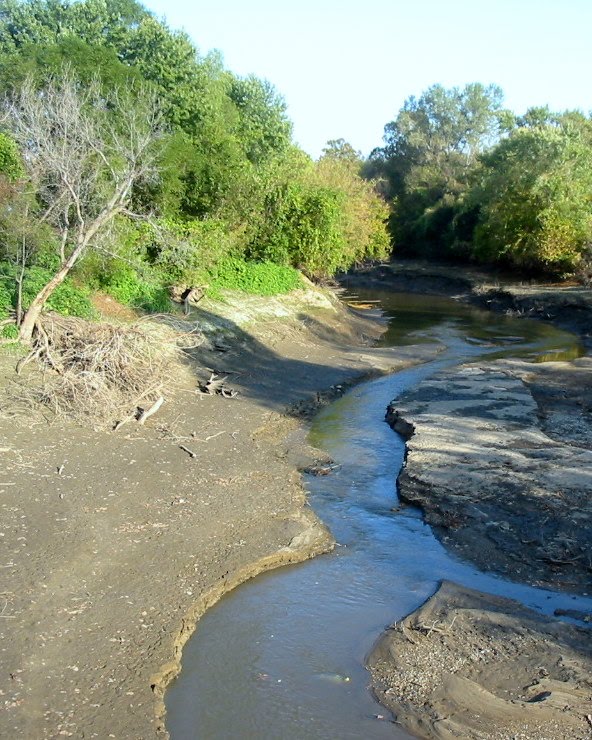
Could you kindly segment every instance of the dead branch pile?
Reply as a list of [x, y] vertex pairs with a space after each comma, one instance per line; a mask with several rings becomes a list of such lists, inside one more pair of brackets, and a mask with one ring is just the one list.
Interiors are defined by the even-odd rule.
[[32, 351], [17, 365], [17, 373], [34, 358], [44, 371], [40, 383], [27, 384], [26, 389], [31, 399], [51, 409], [58, 415], [63, 414], [85, 422], [91, 421], [99, 425], [122, 422], [143, 416], [139, 404], [146, 408], [155, 405], [169, 387], [172, 375], [171, 363], [178, 359], [177, 337], [169, 328], [149, 326], [146, 322], [123, 326], [106, 323], [93, 323], [79, 319], [52, 315], [45, 317], [37, 327]]

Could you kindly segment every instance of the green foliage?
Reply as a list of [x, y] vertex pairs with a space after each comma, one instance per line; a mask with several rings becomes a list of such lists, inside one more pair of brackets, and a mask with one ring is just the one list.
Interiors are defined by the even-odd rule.
[[[77, 316], [82, 318], [93, 319], [96, 314], [89, 297], [89, 290], [76, 284], [72, 280], [67, 278], [52, 294], [47, 303], [47, 309], [68, 316]], [[17, 294], [16, 280], [17, 270], [14, 265], [7, 263], [0, 263], [0, 316], [5, 316], [16, 308]], [[54, 271], [38, 266], [32, 266], [25, 271], [22, 294], [23, 308], [27, 309], [33, 299], [41, 289], [52, 277]]]
[[13, 182], [19, 179], [23, 176], [24, 172], [20, 155], [16, 142], [6, 134], [0, 132], [0, 175], [4, 176], [9, 181]]
[[100, 286], [103, 290], [125, 305], [151, 312], [161, 313], [170, 311], [171, 305], [167, 289], [153, 278], [149, 280], [141, 278], [137, 270], [122, 261], [115, 260], [111, 265], [108, 273], [103, 275]]
[[[14, 307], [13, 302], [13, 290], [12, 290], [8, 279], [3, 275], [0, 279], [0, 320], [7, 318]], [[0, 269], [5, 270], [6, 265], [0, 262]]]
[[213, 272], [210, 284], [211, 294], [216, 295], [220, 289], [229, 289], [242, 291], [247, 293], [268, 296], [290, 292], [302, 285], [299, 272], [293, 268], [269, 262], [251, 262], [236, 258], [230, 258], [219, 263]]
[[119, 59], [114, 49], [93, 45], [75, 37], [65, 37], [52, 44], [28, 44], [21, 49], [18, 54], [0, 55], [0, 88], [5, 92], [11, 92], [20, 88], [27, 78], [32, 78], [39, 87], [43, 86], [50, 77], [62, 74], [65, 65], [75, 72], [76, 78], [87, 86], [93, 79], [98, 78], [106, 89], [117, 87], [126, 88], [141, 81], [141, 76], [137, 71], [123, 64]]
[[248, 159], [255, 164], [260, 164], [285, 151], [290, 144], [292, 127], [286, 116], [286, 103], [269, 82], [261, 80], [252, 75], [245, 78], [233, 78], [230, 88], [229, 95], [239, 112], [239, 117], [237, 129]]
[[267, 195], [265, 205], [267, 218], [262, 231], [251, 248], [250, 254], [258, 259], [297, 267], [315, 276], [331, 275], [338, 269], [344, 266], [344, 255], [345, 241], [341, 223], [343, 195], [339, 191], [305, 182], [293, 182], [281, 185]]
[[374, 183], [364, 180], [359, 173], [361, 162], [346, 142], [329, 142], [330, 150], [315, 164], [293, 152], [268, 171], [260, 211], [263, 217], [253, 219], [247, 254], [252, 258], [297, 267], [313, 277], [326, 277], [366, 259], [382, 259], [388, 255], [389, 243], [385, 225], [389, 210], [375, 190]]
[[502, 261], [523, 268], [558, 272], [575, 270], [592, 239], [592, 150], [590, 146], [592, 127], [589, 121], [577, 128], [568, 122], [560, 125], [544, 123], [517, 129], [484, 158], [480, 176], [471, 194], [470, 201], [479, 207], [479, 222], [475, 232], [475, 253], [479, 258], [490, 261]]
[[341, 267], [348, 267], [368, 259], [384, 259], [389, 255], [390, 247], [386, 224], [389, 214], [387, 204], [377, 191], [377, 183], [363, 179], [360, 175], [362, 162], [359, 156], [351, 146], [342, 140], [330, 142], [316, 166], [315, 179], [319, 184], [333, 189], [342, 194], [341, 228], [344, 242]]
[[[373, 184], [360, 179], [361, 156], [342, 140], [330, 141], [322, 161], [316, 164], [291, 142], [292, 129], [283, 99], [269, 82], [253, 76], [239, 77], [226, 70], [217, 52], [202, 56], [185, 32], [175, 31], [134, 0], [5, 0], [0, 11], [0, 93], [18, 92], [29, 79], [34, 90], [43, 89], [48, 79], [62, 79], [67, 62], [69, 79], [82, 90], [100, 86], [101, 104], [88, 103], [99, 133], [108, 132], [106, 144], [115, 141], [126, 125], [126, 110], [138, 110], [142, 102], [136, 91], [156, 92], [166, 128], [158, 155], [158, 176], [135, 181], [130, 211], [153, 213], [151, 223], [138, 226], [125, 216], [117, 216], [116, 226], [99, 246], [121, 260], [95, 256], [76, 268], [78, 276], [91, 285], [101, 287], [129, 306], [168, 308], [167, 290], [171, 285], [230, 284], [241, 289], [277, 292], [293, 285], [295, 266], [314, 276], [324, 276], [368, 258], [386, 256], [385, 207]], [[43, 227], [25, 228], [41, 211], [44, 190], [38, 189], [35, 199], [25, 202], [21, 193], [10, 193], [20, 202], [17, 210], [13, 201], [0, 214], [0, 232], [19, 211], [19, 228], [10, 227], [0, 237], [0, 259], [36, 264], [35, 269], [56, 270], [55, 257], [68, 223], [63, 254], [71, 254], [76, 212], [62, 213], [59, 207]], [[98, 191], [109, 185], [108, 167], [95, 178]], [[114, 105], [112, 90], [130, 91], [121, 105]], [[98, 173], [104, 162], [98, 154], [95, 168], [91, 161], [87, 169]], [[18, 251], [26, 231], [27, 254]], [[65, 141], [64, 151], [81, 151]], [[117, 167], [126, 157], [107, 161]], [[277, 271], [270, 262], [287, 269]], [[0, 137], [0, 171], [3, 141]], [[89, 197], [91, 205], [100, 199]]]
[[[504, 113], [501, 108], [502, 92], [498, 87], [473, 83], [460, 88], [445, 89], [440, 85], [434, 85], [418, 98], [409, 97], [396, 119], [385, 126], [385, 146], [372, 153], [371, 175], [384, 178], [388, 199], [395, 199], [395, 213], [390, 223], [394, 242], [402, 253], [426, 255], [441, 253], [443, 245], [439, 237], [439, 225], [465, 192], [472, 168], [480, 154], [497, 140]], [[437, 212], [443, 207], [444, 213]]]
[[3, 326], [0, 332], [0, 336], [4, 339], [12, 339], [16, 340], [18, 337], [18, 327], [14, 324], [10, 324]]
[[181, 221], [170, 219], [164, 219], [153, 224], [145, 238], [147, 249], [155, 267], [166, 281], [174, 283], [197, 284], [202, 280], [205, 273], [209, 273], [217, 264], [236, 251], [236, 239], [228, 230], [225, 224], [221, 220], [189, 221]]

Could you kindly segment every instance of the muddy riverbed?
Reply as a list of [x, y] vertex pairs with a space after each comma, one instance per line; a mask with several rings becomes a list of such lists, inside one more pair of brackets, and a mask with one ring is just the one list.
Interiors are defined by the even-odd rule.
[[[386, 325], [376, 310], [346, 311], [320, 291], [304, 290], [293, 296], [269, 301], [230, 296], [222, 306], [205, 305], [187, 320], [208, 328], [213, 338], [184, 363], [170, 368], [176, 387], [157, 415], [142, 428], [127, 427], [117, 434], [82, 427], [28, 407], [14, 409], [3, 394], [0, 406], [0, 498], [1, 612], [0, 735], [13, 738], [94, 737], [159, 737], [164, 733], [162, 691], [178, 670], [182, 648], [200, 615], [226, 591], [261, 571], [329, 549], [333, 541], [306, 502], [297, 469], [329, 466], [327, 455], [311, 448], [303, 434], [313, 411], [364, 377], [433, 361], [444, 347], [419, 330], [409, 344], [397, 348], [372, 346]], [[396, 454], [387, 446], [388, 475], [383, 476], [379, 496], [354, 505], [363, 518], [394, 519], [403, 527], [395, 540], [387, 534], [375, 544], [387, 546], [383, 587], [374, 621], [361, 614], [351, 619], [352, 637], [346, 649], [340, 646], [347, 619], [307, 613], [299, 630], [315, 639], [302, 673], [308, 682], [305, 692], [318, 698], [320, 737], [334, 737], [331, 722], [336, 715], [351, 718], [358, 737], [403, 732], [371, 697], [363, 661], [382, 628], [418, 608], [436, 589], [439, 578], [457, 579], [458, 570], [439, 569], [447, 550], [430, 533], [415, 507], [393, 512], [394, 458], [403, 456], [403, 445]], [[224, 727], [231, 706], [241, 709], [240, 694], [223, 693], [226, 676], [237, 674], [236, 684], [276, 698], [281, 718], [293, 687], [284, 672], [297, 651], [287, 636], [277, 641], [261, 622], [250, 646], [255, 662], [236, 660], [230, 652], [221, 670], [222, 704], [211, 703], [218, 728]], [[562, 364], [529, 386], [536, 400], [548, 398], [545, 433], [581, 443], [581, 432], [569, 425], [571, 390], [566, 395], [562, 375], [574, 378], [571, 364]], [[356, 527], [348, 534], [334, 528], [339, 544], [331, 561], [343, 568], [338, 606], [345, 617], [361, 599], [346, 554], [358, 552]], [[279, 626], [330, 589], [334, 578], [320, 578], [304, 596], [289, 588], [275, 603]], [[501, 581], [500, 591], [548, 615], [556, 608], [588, 609], [566, 593], [539, 603]], [[0, 358], [1, 388], [18, 397], [19, 383], [36, 382], [31, 365], [17, 384], [13, 369], [18, 356], [5, 353]], [[215, 370], [239, 393], [232, 399], [201, 397], [194, 391]], [[396, 551], [402, 572], [411, 564], [428, 568], [423, 582], [418, 570], [403, 578], [409, 598], [393, 597], [387, 576], [398, 578], [399, 569], [388, 559]], [[344, 500], [340, 478], [349, 471], [345, 464], [334, 473], [310, 479], [339, 489], [329, 499]], [[224, 634], [229, 648], [245, 613], [240, 609]], [[326, 650], [316, 659], [318, 625], [326, 625]], [[287, 651], [276, 663], [267, 648], [283, 644]], [[388, 390], [380, 404], [380, 418], [395, 394]], [[391, 444], [397, 438], [382, 421], [377, 424]], [[317, 716], [298, 703], [294, 717]], [[587, 372], [583, 365], [579, 382], [584, 403]], [[451, 557], [467, 576], [477, 569]], [[381, 584], [364, 564], [357, 573]], [[200, 672], [203, 679], [217, 672], [212, 663]], [[279, 736], [289, 727], [298, 723], [281, 721]], [[372, 459], [358, 451], [353, 462]], [[321, 568], [324, 557], [310, 563]], [[359, 491], [370, 491], [363, 479]], [[197, 453], [192, 458], [180, 445]]]

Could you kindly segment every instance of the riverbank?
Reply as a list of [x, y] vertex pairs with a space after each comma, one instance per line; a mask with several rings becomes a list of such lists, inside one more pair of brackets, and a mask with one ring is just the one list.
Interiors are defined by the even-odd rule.
[[[592, 593], [592, 552], [589, 541], [592, 489], [592, 358], [588, 355], [569, 362], [530, 363], [518, 360], [479, 361], [443, 371], [397, 399], [388, 409], [387, 420], [407, 441], [407, 461], [397, 481], [402, 502], [421, 507], [425, 519], [445, 546], [464, 560], [514, 581], [585, 595]], [[410, 731], [427, 738], [521, 738], [558, 740], [589, 737], [592, 718], [589, 713], [592, 694], [592, 631], [534, 613], [517, 604], [445, 582], [430, 601], [382, 636], [369, 658], [376, 695]], [[592, 323], [592, 292], [570, 287], [505, 285], [488, 287], [482, 276], [457, 276], [448, 269], [407, 267], [391, 281], [389, 267], [379, 272], [378, 285], [443, 295], [512, 315], [542, 318], [577, 333], [589, 352]], [[592, 614], [567, 610], [567, 615], [583, 624], [592, 620]], [[369, 275], [360, 284], [372, 283]]]
[[[307, 507], [297, 470], [318, 463], [319, 453], [307, 447], [305, 422], [312, 410], [364, 376], [389, 371], [434, 355], [434, 346], [396, 351], [371, 347], [384, 328], [382, 322], [348, 313], [334, 298], [318, 291], [306, 291], [306, 295], [274, 300], [229, 298], [215, 310], [201, 307], [191, 318], [209, 330], [209, 340], [170, 373], [175, 375], [175, 392], [143, 427], [127, 425], [117, 432], [91, 430], [32, 411], [14, 416], [6, 405], [0, 414], [2, 585], [0, 649], [2, 655], [0, 735], [13, 738], [90, 737], [151, 738], [164, 733], [162, 693], [179, 667], [181, 648], [203, 610], [236, 584], [267, 568], [306, 558], [332, 547], [331, 537]], [[196, 394], [197, 381], [204, 383], [213, 371], [226, 378], [226, 387], [239, 394], [231, 398]], [[2, 384], [13, 385], [15, 357], [2, 354]]]
[[378, 699], [393, 712], [399, 722], [419, 737], [432, 739], [501, 740], [516, 738], [535, 740], [587, 740], [591, 731], [590, 700], [592, 689], [592, 631], [542, 616], [509, 599], [482, 593], [444, 581], [434, 596], [418, 610], [385, 632], [368, 659]]

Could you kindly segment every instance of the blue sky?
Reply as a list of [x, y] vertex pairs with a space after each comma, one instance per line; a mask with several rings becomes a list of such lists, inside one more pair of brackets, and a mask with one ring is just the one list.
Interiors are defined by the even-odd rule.
[[407, 96], [417, 95], [434, 83], [458, 87], [470, 82], [497, 83], [505, 91], [507, 106], [520, 114], [530, 106], [548, 104], [555, 110], [578, 108], [588, 113], [592, 108], [592, 0], [390, 0], [299, 0], [290, 4], [277, 0], [148, 0], [144, 4], [175, 28], [185, 28], [202, 53], [216, 48], [222, 52], [226, 66], [239, 75], [252, 73], [271, 81], [286, 99], [296, 141], [315, 158], [329, 138], [344, 138], [365, 155], [381, 143], [384, 124], [394, 118]]

